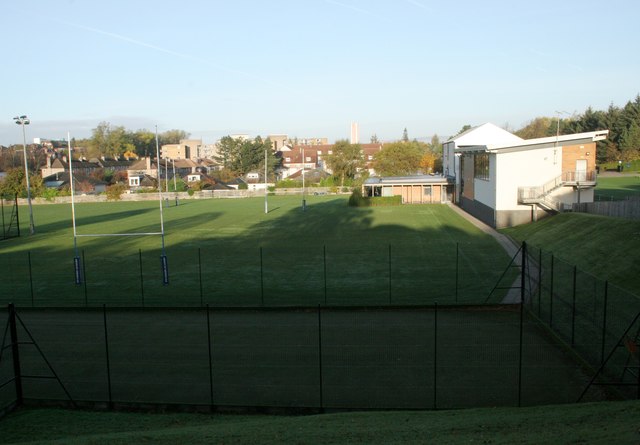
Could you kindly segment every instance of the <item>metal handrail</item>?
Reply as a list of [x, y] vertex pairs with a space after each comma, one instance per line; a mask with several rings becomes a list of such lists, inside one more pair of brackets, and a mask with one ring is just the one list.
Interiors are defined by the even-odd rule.
[[549, 181], [542, 186], [524, 187], [518, 187], [518, 196], [519, 202], [537, 202], [544, 200], [549, 204], [554, 201], [543, 199], [554, 190], [568, 183], [591, 182], [596, 182], [596, 170], [591, 171], [568, 171], [564, 172], [559, 176]]

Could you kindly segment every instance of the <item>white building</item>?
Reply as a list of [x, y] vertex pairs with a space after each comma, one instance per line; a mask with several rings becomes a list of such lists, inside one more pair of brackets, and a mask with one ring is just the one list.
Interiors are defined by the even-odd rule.
[[578, 202], [593, 202], [593, 189], [596, 184], [595, 162], [596, 142], [607, 138], [608, 130], [524, 140], [492, 124], [484, 124], [455, 137], [443, 144], [443, 166], [445, 175], [454, 179], [458, 204], [466, 211], [493, 227], [507, 227], [529, 222], [550, 212], [560, 211]]

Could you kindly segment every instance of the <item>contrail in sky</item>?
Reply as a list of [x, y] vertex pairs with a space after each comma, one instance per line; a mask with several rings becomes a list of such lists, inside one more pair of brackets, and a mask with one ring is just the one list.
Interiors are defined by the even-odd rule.
[[[208, 60], [195, 56], [175, 51], [132, 38], [119, 34], [62, 20], [56, 19], [50, 19], [71, 27], [74, 27], [89, 32], [102, 35], [138, 46], [180, 58], [193, 61], [226, 71], [233, 74], [241, 75], [247, 78], [253, 79], [274, 87], [278, 88], [300, 97], [305, 97], [303, 93], [293, 90], [285, 85], [277, 83], [266, 78], [258, 76], [249, 72], [231, 69], [227, 67], [212, 63]], [[306, 99], [315, 103], [323, 103], [321, 100], [308, 98]]]

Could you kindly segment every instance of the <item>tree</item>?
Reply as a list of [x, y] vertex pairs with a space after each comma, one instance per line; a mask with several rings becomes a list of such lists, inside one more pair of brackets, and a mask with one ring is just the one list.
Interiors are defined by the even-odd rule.
[[159, 145], [174, 144], [178, 144], [181, 140], [188, 139], [189, 133], [182, 130], [172, 129], [174, 130], [169, 130], [159, 135]]
[[273, 172], [279, 164], [279, 162], [275, 155], [271, 141], [268, 138], [264, 140], [258, 135], [254, 140], [233, 138], [229, 136], [224, 136], [217, 144], [219, 154], [215, 159], [223, 165], [223, 169], [227, 171], [226, 176], [239, 176], [244, 175], [252, 170], [257, 170], [264, 171], [264, 155], [266, 149], [268, 158], [267, 163], [269, 171]]
[[352, 144], [346, 140], [338, 140], [334, 145], [332, 149], [332, 154], [326, 155], [324, 159], [328, 167], [333, 173], [334, 178], [339, 176], [342, 188], [346, 178], [353, 179], [361, 169], [365, 167], [365, 162], [363, 158], [362, 148], [360, 144]]
[[529, 139], [540, 138], [555, 135], [557, 122], [553, 119], [548, 117], [538, 117], [528, 122], [522, 129], [515, 132], [516, 135], [524, 139]]
[[437, 157], [432, 151], [427, 151], [422, 157], [420, 161], [420, 167], [424, 173], [430, 173], [434, 171]]
[[106, 122], [101, 122], [96, 128], [92, 130], [92, 136], [89, 141], [89, 155], [95, 157], [103, 155], [112, 157], [119, 156], [129, 150], [133, 151], [135, 148], [131, 141], [131, 137], [123, 126], [118, 126], [112, 127], [110, 123]]
[[403, 131], [402, 139], [402, 142], [409, 142], [408, 132], [406, 126]]
[[[0, 196], [5, 197], [12, 198], [16, 195], [23, 198], [27, 196], [26, 183], [24, 169], [19, 167], [17, 167], [8, 171], [4, 179], [0, 181]], [[31, 174], [29, 175], [31, 195], [35, 197], [41, 195], [45, 189], [42, 177], [37, 174]]]
[[371, 136], [370, 141], [373, 144], [379, 143], [379, 140], [376, 134], [375, 133]]
[[24, 170], [18, 167], [9, 170], [4, 178], [0, 182], [0, 195], [4, 197], [11, 198], [17, 195], [19, 196], [26, 195], [26, 184]]
[[429, 146], [429, 150], [435, 154], [441, 154], [442, 152], [442, 144], [437, 134], [434, 134], [431, 139]]
[[408, 175], [416, 173], [420, 168], [420, 163], [424, 153], [424, 144], [413, 142], [396, 142], [394, 143], [386, 144], [382, 149], [374, 155], [374, 168], [377, 174], [381, 176], [393, 176]]
[[150, 156], [155, 155], [156, 150], [155, 139], [155, 134], [152, 132], [145, 129], [141, 129], [133, 133], [132, 136], [133, 145], [135, 146], [135, 153], [139, 156]]
[[454, 137], [459, 135], [471, 129], [472, 127], [471, 125], [467, 124], [465, 125], [464, 125]]

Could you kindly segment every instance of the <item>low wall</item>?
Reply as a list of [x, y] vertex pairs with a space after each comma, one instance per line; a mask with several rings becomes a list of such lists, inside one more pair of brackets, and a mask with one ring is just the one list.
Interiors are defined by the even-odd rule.
[[[163, 199], [175, 200], [176, 196], [179, 200], [193, 199], [238, 198], [263, 197], [265, 192], [261, 190], [254, 191], [252, 190], [206, 190], [195, 192], [191, 195], [186, 192], [176, 192], [163, 193]], [[119, 201], [158, 201], [158, 193], [123, 193]], [[108, 202], [106, 194], [90, 195], [81, 194], [73, 196], [76, 203], [83, 203]], [[71, 203], [71, 196], [60, 196], [48, 200], [40, 197], [32, 199], [32, 204], [36, 205], [45, 204], [52, 204]], [[285, 189], [278, 189], [274, 192], [269, 192], [277, 195], [300, 195], [304, 192], [302, 188], [289, 188]], [[329, 188], [325, 187], [319, 187], [315, 188], [305, 188], [304, 193], [308, 195], [323, 194], [329, 194]], [[18, 198], [18, 205], [27, 205], [27, 198]]]

